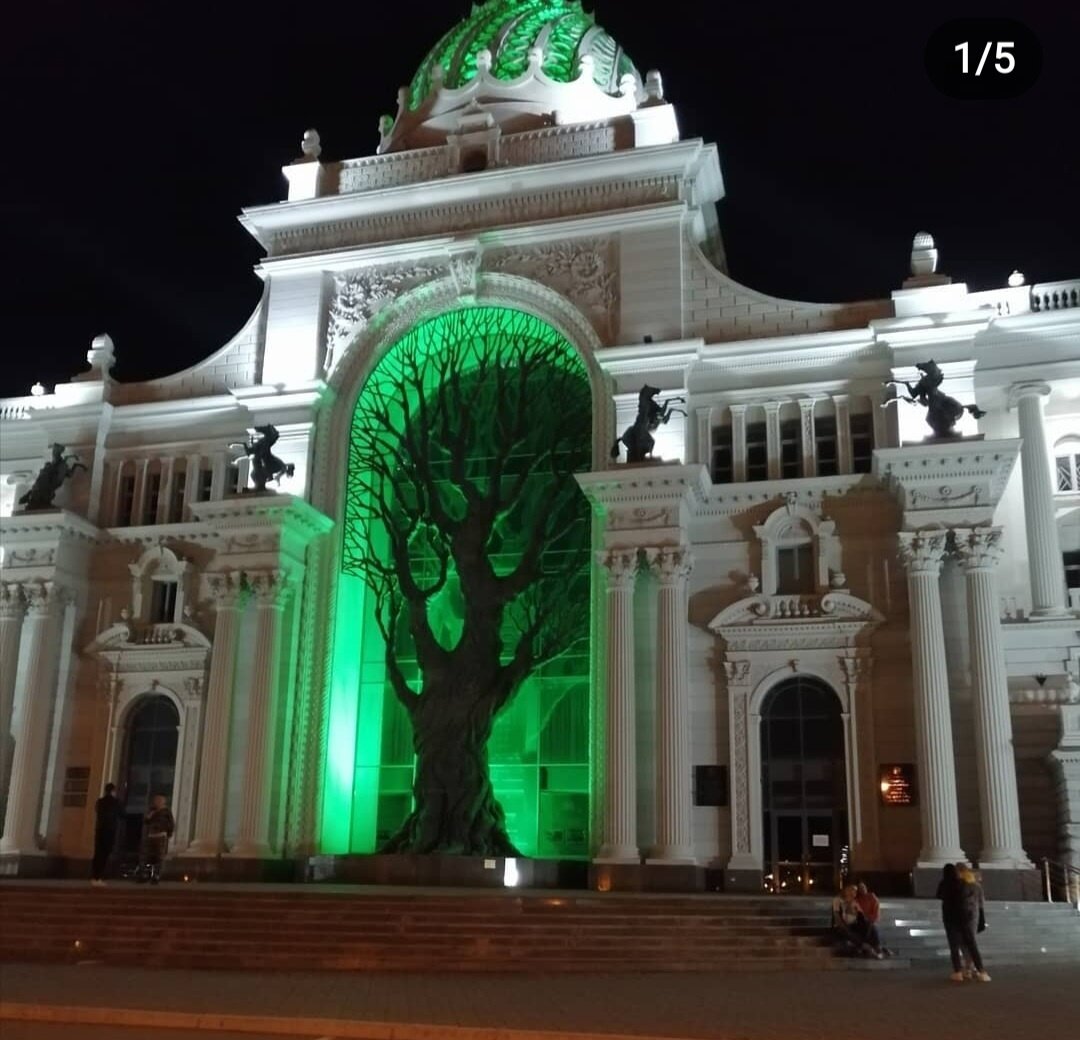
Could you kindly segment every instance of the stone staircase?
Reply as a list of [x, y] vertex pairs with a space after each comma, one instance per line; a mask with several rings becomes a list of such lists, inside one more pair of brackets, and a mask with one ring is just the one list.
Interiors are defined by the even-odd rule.
[[[977, 937], [981, 955], [989, 970], [997, 965], [1056, 963], [1080, 963], [1080, 915], [1076, 908], [1066, 903], [1048, 903], [995, 901], [986, 903], [987, 929]], [[941, 920], [940, 905], [936, 900], [886, 898], [881, 900], [881, 918], [879, 926], [883, 944], [916, 967], [936, 966], [949, 971], [949, 952]]]
[[770, 897], [625, 895], [592, 893], [416, 891], [338, 886], [219, 886], [165, 883], [155, 889], [120, 882], [101, 888], [65, 883], [0, 882], [0, 961], [92, 962], [160, 967], [271, 970], [497, 971], [555, 972], [810, 969], [877, 965], [834, 958], [828, 933], [829, 914], [827, 901]]

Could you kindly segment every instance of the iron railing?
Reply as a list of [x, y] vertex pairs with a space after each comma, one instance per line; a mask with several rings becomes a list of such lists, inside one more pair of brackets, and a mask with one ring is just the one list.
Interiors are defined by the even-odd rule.
[[1072, 904], [1080, 913], [1080, 870], [1069, 864], [1042, 858], [1042, 867], [1045, 898], [1047, 902], [1063, 901]]

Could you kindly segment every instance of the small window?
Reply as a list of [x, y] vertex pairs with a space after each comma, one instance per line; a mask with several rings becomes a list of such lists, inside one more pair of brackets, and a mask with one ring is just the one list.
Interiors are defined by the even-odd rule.
[[149, 525], [156, 523], [161, 487], [161, 472], [155, 472], [147, 475], [147, 486], [143, 509], [142, 524]]
[[781, 422], [780, 431], [781, 476], [787, 480], [803, 476], [802, 469], [800, 419], [789, 419]]
[[484, 149], [472, 149], [463, 153], [461, 159], [461, 169], [463, 173], [479, 172], [485, 170], [488, 164], [488, 157], [486, 148]]
[[713, 430], [712, 453], [712, 481], [717, 484], [732, 482], [733, 475], [732, 427], [728, 425], [718, 427]]
[[174, 477], [168, 519], [169, 523], [180, 523], [184, 518], [184, 503], [186, 488], [186, 473], [183, 469], [173, 475]]
[[746, 431], [746, 477], [748, 481], [765, 480], [768, 476], [767, 439], [766, 426], [764, 421], [747, 424]]
[[822, 476], [830, 476], [838, 474], [837, 422], [835, 416], [822, 416], [815, 419], [814, 430], [817, 464], [817, 475]]
[[152, 591], [150, 621], [154, 623], [169, 623], [175, 621], [175, 610], [177, 594], [177, 581], [152, 581]]
[[1070, 589], [1080, 589], [1080, 551], [1072, 551], [1063, 553], [1063, 560], [1066, 582], [1066, 586]]
[[212, 495], [213, 481], [213, 470], [208, 468], [199, 469], [198, 478], [197, 501], [202, 502], [209, 501]]
[[134, 475], [123, 476], [121, 484], [116, 521], [116, 526], [128, 526], [132, 525], [135, 493], [135, 479]]
[[872, 472], [874, 443], [873, 436], [873, 416], [868, 413], [857, 413], [850, 416], [851, 441], [852, 445], [852, 467], [854, 473], [868, 473]]
[[813, 548], [811, 542], [794, 546], [782, 547], [777, 550], [777, 593], [782, 594], [809, 594], [815, 591]]
[[1057, 490], [1060, 494], [1080, 491], [1080, 446], [1076, 450], [1063, 454], [1057, 455], [1055, 461], [1057, 477]]

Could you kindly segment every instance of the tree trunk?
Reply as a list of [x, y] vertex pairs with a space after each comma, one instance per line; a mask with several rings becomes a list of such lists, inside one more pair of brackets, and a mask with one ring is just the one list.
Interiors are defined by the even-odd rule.
[[481, 683], [450, 680], [424, 687], [412, 716], [414, 749], [416, 753], [416, 771], [414, 783], [415, 808], [398, 831], [382, 848], [380, 852], [429, 853], [487, 856], [519, 856], [506, 832], [502, 808], [496, 799], [489, 779], [487, 746], [495, 716], [495, 700]]

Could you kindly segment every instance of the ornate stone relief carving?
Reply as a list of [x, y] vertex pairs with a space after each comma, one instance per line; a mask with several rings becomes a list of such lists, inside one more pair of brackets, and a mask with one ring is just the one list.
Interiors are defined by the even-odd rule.
[[571, 299], [589, 318], [600, 335], [609, 341], [614, 335], [618, 297], [617, 265], [614, 240], [606, 238], [580, 238], [527, 247], [496, 250], [485, 258], [484, 268], [518, 274], [542, 282]]
[[445, 275], [446, 264], [404, 264], [391, 267], [367, 268], [337, 276], [334, 280], [334, 295], [329, 307], [326, 372], [332, 372], [346, 343], [370, 320], [380, 307], [421, 283]]
[[606, 527], [610, 531], [669, 527], [678, 525], [678, 516], [677, 509], [660, 507], [656, 508], [637, 507], [624, 509], [613, 509], [608, 512]]

